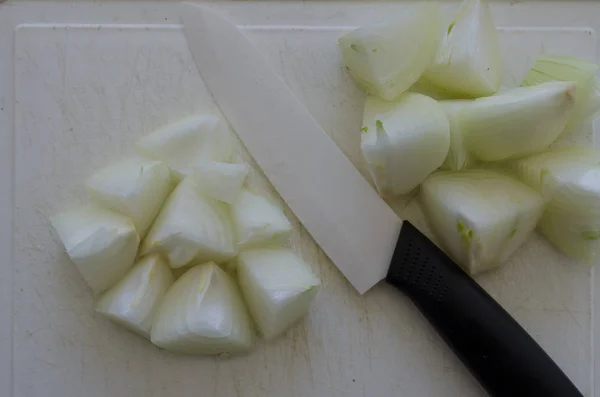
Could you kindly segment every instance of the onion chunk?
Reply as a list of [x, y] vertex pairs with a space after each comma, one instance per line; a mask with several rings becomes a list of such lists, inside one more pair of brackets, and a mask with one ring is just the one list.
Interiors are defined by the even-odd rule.
[[262, 245], [277, 244], [283, 242], [292, 230], [292, 226], [280, 207], [266, 198], [255, 193], [247, 189], [243, 189], [232, 205], [232, 216], [236, 231], [238, 246], [247, 248], [251, 246]]
[[279, 335], [286, 330], [302, 317], [308, 310], [317, 293], [320, 283], [319, 279], [313, 274], [309, 266], [291, 251], [283, 249], [257, 249], [243, 252], [239, 255], [237, 271], [239, 283], [251, 314], [263, 336], [267, 339], [271, 339]]
[[135, 157], [124, 160], [100, 170], [90, 177], [86, 182], [86, 188], [92, 200], [101, 206], [122, 214], [132, 219], [140, 236], [144, 236], [172, 189], [170, 170], [164, 162]]
[[203, 263], [208, 261], [223, 262], [235, 256], [234, 237], [228, 206], [220, 201], [207, 197], [196, 183], [192, 177], [187, 177], [176, 188], [167, 200], [142, 245], [141, 251], [143, 255], [151, 253], [160, 253], [166, 257], [171, 268], [177, 268], [195, 263]]
[[478, 159], [484, 161], [498, 161], [525, 156], [548, 148], [561, 134], [570, 118], [575, 105], [576, 84], [572, 82], [550, 82], [535, 86], [515, 88], [490, 97], [479, 98], [464, 106], [457, 116], [457, 121], [462, 129], [470, 152]]
[[600, 65], [586, 60], [565, 56], [542, 54], [537, 59], [534, 65], [528, 73], [523, 81], [522, 86], [530, 86], [552, 81], [571, 81], [577, 83], [576, 105], [570, 120], [565, 129], [567, 132], [571, 132], [590, 121], [597, 116], [600, 109], [599, 81], [596, 75], [600, 69]]
[[600, 152], [589, 148], [574, 147], [557, 149], [511, 163], [521, 180], [541, 192], [547, 202], [546, 209], [538, 226], [541, 233], [555, 246], [569, 256], [590, 263], [598, 259], [600, 251]]
[[415, 93], [406, 93], [396, 102], [388, 102], [372, 96], [367, 97], [365, 102], [361, 140], [361, 148], [378, 191], [383, 196], [406, 194], [419, 185], [429, 174], [442, 165], [448, 153], [450, 142], [449, 122], [443, 107], [431, 98]]
[[151, 158], [163, 161], [171, 168], [176, 178], [180, 180], [189, 174], [191, 167], [198, 162], [209, 161], [227, 162], [231, 158], [234, 148], [234, 142], [232, 134], [226, 122], [217, 115], [209, 114], [189, 116], [176, 122], [162, 127], [137, 141], [137, 147], [142, 154]]
[[339, 39], [339, 44], [346, 67], [357, 83], [370, 94], [375, 95], [387, 100], [395, 100], [414, 83], [418, 80], [421, 75], [431, 62], [439, 45], [440, 12], [437, 2], [423, 2], [416, 5], [394, 18], [384, 21], [363, 26], [347, 34]]
[[111, 287], [125, 275], [134, 263], [140, 239], [134, 224], [129, 218], [108, 210], [92, 207], [83, 207], [55, 215], [50, 219], [53, 225], [63, 243], [67, 253], [95, 294], [100, 293]]
[[249, 166], [245, 164], [235, 164], [216, 162], [203, 162], [197, 164], [193, 167], [192, 174], [196, 182], [208, 196], [226, 203], [231, 204], [237, 198], [240, 193], [245, 180], [249, 172]]
[[96, 311], [113, 321], [142, 336], [149, 339], [153, 320], [167, 290], [173, 282], [173, 276], [166, 262], [158, 255], [152, 255], [143, 258], [128, 272], [126, 276], [110, 289], [101, 297], [96, 306]]
[[432, 65], [425, 71], [423, 78], [447, 92], [474, 98], [491, 95], [497, 92], [502, 82], [503, 75], [499, 41], [489, 8], [487, 0], [466, 0], [461, 7], [448, 28]]
[[518, 248], [522, 245], [535, 228], [543, 210], [543, 200], [539, 193], [522, 183], [508, 176], [492, 171], [475, 169], [461, 172], [439, 172], [432, 175], [421, 185], [420, 198], [429, 221], [447, 253], [460, 265], [472, 275], [498, 267]]
[[253, 335], [249, 316], [239, 293], [232, 279], [213, 262], [193, 267], [180, 277], [168, 291], [156, 316], [151, 331], [151, 341], [156, 345], [172, 352], [188, 354], [206, 354], [239, 353], [250, 349], [253, 342]]

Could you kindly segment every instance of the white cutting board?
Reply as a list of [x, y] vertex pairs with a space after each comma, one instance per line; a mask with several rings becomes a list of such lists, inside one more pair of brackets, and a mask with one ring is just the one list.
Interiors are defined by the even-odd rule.
[[[93, 170], [131, 151], [133, 141], [157, 126], [194, 111], [214, 106], [193, 64], [172, 3], [63, 3], [0, 4], [0, 53], [11, 55], [0, 59], [0, 178], [1, 247], [7, 254], [0, 268], [0, 397], [33, 397], [250, 396], [408, 396], [481, 396], [485, 394], [406, 298], [382, 284], [363, 296], [357, 294], [298, 225], [291, 243], [323, 279], [323, 288], [307, 318], [283, 337], [269, 344], [260, 343], [250, 355], [229, 359], [180, 357], [165, 352], [95, 315], [91, 295], [49, 228], [47, 215], [86, 199], [80, 181]], [[334, 140], [366, 176], [358, 147], [363, 97], [342, 69], [335, 40], [348, 26], [369, 22], [403, 6], [399, 4], [364, 5], [342, 2], [325, 3], [222, 3], [216, 5], [244, 27], [255, 43]], [[533, 335], [587, 396], [600, 395], [593, 382], [597, 370], [593, 364], [598, 333], [594, 334], [594, 290], [598, 284], [591, 269], [566, 259], [535, 235], [508, 265], [477, 280]], [[596, 59], [596, 30], [600, 28], [600, 4], [571, 3], [497, 4], [493, 14], [501, 30], [508, 87], [517, 84], [540, 50]], [[395, 203], [395, 209], [424, 228], [415, 200]], [[257, 172], [251, 182], [268, 190], [268, 185]], [[572, 138], [590, 145], [591, 133]]]

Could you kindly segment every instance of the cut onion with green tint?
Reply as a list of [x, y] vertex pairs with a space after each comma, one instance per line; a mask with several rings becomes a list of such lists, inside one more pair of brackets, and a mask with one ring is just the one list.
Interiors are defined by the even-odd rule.
[[143, 258], [115, 285], [104, 294], [96, 305], [96, 311], [113, 321], [150, 340], [150, 332], [154, 317], [166, 292], [173, 282], [173, 276], [166, 262], [158, 255], [151, 255]]
[[446, 100], [438, 102], [445, 110], [449, 121], [450, 133], [450, 147], [446, 158], [441, 168], [456, 171], [461, 171], [474, 163], [474, 160], [469, 152], [465, 135], [458, 118], [459, 113], [464, 107], [469, 105], [473, 101], [467, 100]]
[[491, 95], [497, 92], [501, 85], [503, 76], [499, 42], [488, 4], [486, 0], [466, 0], [450, 24], [443, 38], [433, 63], [423, 74], [423, 78], [447, 92], [474, 98]]
[[389, 102], [369, 95], [365, 101], [361, 139], [361, 148], [378, 191], [383, 196], [406, 194], [419, 185], [429, 174], [442, 165], [448, 153], [450, 142], [449, 121], [444, 109], [437, 101], [418, 93], [406, 93], [396, 102]]
[[235, 164], [216, 162], [202, 162], [194, 165], [191, 173], [197, 183], [208, 196], [226, 203], [231, 204], [239, 195], [245, 180], [249, 172], [249, 166], [245, 164]]
[[571, 118], [566, 128], [566, 131], [574, 131], [579, 127], [595, 118], [600, 110], [600, 105], [599, 82], [597, 76], [600, 66], [596, 63], [581, 59], [565, 56], [541, 54], [537, 59], [534, 65], [525, 78], [522, 84], [524, 86], [530, 86], [552, 81], [572, 81], [577, 83], [577, 102]]
[[148, 234], [142, 245], [141, 251], [143, 255], [154, 253], [162, 254], [168, 261], [171, 268], [182, 267], [193, 263], [202, 263], [210, 261], [221, 263], [235, 256], [234, 233], [228, 208], [226, 204], [205, 195], [202, 190], [191, 177], [187, 177], [178, 185], [165, 204]]
[[369, 93], [388, 100], [393, 100], [397, 98], [419, 79], [424, 70], [429, 66], [438, 48], [440, 32], [440, 12], [437, 2], [429, 1], [412, 6], [396, 17], [388, 20], [363, 26], [347, 34], [339, 39], [339, 44], [346, 67], [348, 71], [359, 85]]
[[108, 210], [92, 207], [82, 207], [52, 216], [51, 221], [61, 240], [69, 256], [95, 294], [100, 293], [111, 287], [125, 275], [134, 263], [140, 239], [134, 224], [129, 218]]
[[137, 146], [140, 152], [148, 157], [163, 161], [171, 168], [176, 178], [181, 179], [189, 174], [191, 167], [198, 162], [207, 161], [227, 162], [232, 157], [234, 146], [234, 141], [227, 123], [217, 115], [208, 114], [189, 116], [171, 124], [161, 127], [138, 141]]
[[490, 162], [520, 157], [547, 149], [561, 134], [570, 118], [575, 105], [576, 82], [550, 82], [530, 87], [520, 87], [508, 90], [494, 96], [476, 99], [458, 113], [457, 119], [461, 126], [470, 151], [477, 159]]
[[243, 189], [236, 199], [233, 203], [231, 209], [237, 237], [237, 244], [242, 247], [246, 247], [282, 243], [287, 237], [292, 230], [292, 226], [280, 207], [266, 198], [247, 189]]
[[170, 170], [165, 163], [140, 157], [134, 157], [116, 163], [100, 170], [90, 177], [85, 183], [88, 193], [94, 202], [101, 206], [122, 214], [133, 220], [140, 236], [144, 236], [149, 228], [172, 189], [173, 185], [171, 181]]
[[511, 163], [512, 167], [523, 181], [542, 193], [547, 202], [546, 210], [538, 226], [539, 230], [552, 244], [571, 257], [591, 263], [598, 259], [600, 252], [600, 152], [589, 148], [574, 147], [557, 149]]
[[206, 354], [239, 353], [249, 350], [254, 342], [250, 319], [234, 281], [214, 262], [193, 267], [180, 277], [168, 291], [156, 316], [151, 331], [151, 341], [156, 345], [172, 352], [188, 354]]
[[510, 177], [493, 171], [483, 170], [468, 170], [461, 172], [438, 172], [426, 179], [421, 186], [420, 198], [429, 221], [447, 253], [460, 265], [472, 275], [498, 267], [511, 256], [514, 251], [522, 245], [535, 228], [542, 214], [544, 202], [540, 194], [533, 189]]
[[313, 273], [309, 265], [291, 251], [284, 249], [257, 249], [243, 252], [239, 254], [237, 270], [239, 284], [249, 308], [250, 312], [262, 335], [268, 340], [276, 337], [286, 330], [306, 314], [318, 291], [320, 281]]

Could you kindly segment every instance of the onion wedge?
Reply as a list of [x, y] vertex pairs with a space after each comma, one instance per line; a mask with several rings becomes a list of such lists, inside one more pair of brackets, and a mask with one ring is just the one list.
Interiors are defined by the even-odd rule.
[[50, 219], [53, 225], [63, 243], [67, 253], [95, 294], [100, 293], [111, 287], [125, 275], [134, 263], [140, 239], [134, 224], [129, 218], [108, 210], [92, 207], [83, 207], [55, 215]]
[[165, 162], [172, 170], [175, 177], [180, 180], [189, 174], [191, 168], [196, 162], [209, 161], [228, 162], [234, 150], [234, 141], [228, 126], [226, 122], [218, 116], [211, 114], [202, 114], [184, 118], [174, 123], [161, 127], [138, 141], [136, 145], [139, 151], [144, 155]]
[[88, 193], [94, 202], [101, 206], [122, 214], [128, 217], [134, 222], [140, 236], [144, 236], [167, 198], [173, 187], [168, 166], [163, 162], [136, 157], [124, 160], [100, 170], [90, 177], [85, 183]]
[[427, 69], [423, 75], [424, 79], [441, 88], [446, 93], [450, 92], [462, 96], [474, 98], [491, 95], [497, 92], [502, 82], [503, 75], [499, 41], [487, 0], [466, 0], [453, 19], [444, 36], [434, 61]]
[[365, 101], [361, 139], [361, 148], [378, 191], [383, 196], [389, 196], [406, 194], [419, 185], [429, 174], [442, 165], [447, 156], [450, 145], [450, 129], [448, 119], [443, 107], [431, 98], [415, 93], [406, 93], [396, 102], [388, 102], [372, 96], [367, 97]]
[[236, 232], [238, 246], [246, 248], [253, 246], [261, 245], [278, 244], [284, 241], [292, 230], [292, 226], [280, 207], [266, 198], [255, 193], [247, 189], [243, 189], [234, 202], [231, 207], [232, 217]]
[[561, 134], [570, 118], [575, 105], [576, 86], [575, 82], [550, 82], [530, 87], [520, 87], [508, 90], [494, 96], [476, 99], [462, 109], [457, 115], [457, 119], [463, 131], [469, 150], [477, 159], [489, 162], [521, 157], [547, 149]]
[[522, 245], [535, 228], [542, 214], [544, 202], [540, 194], [524, 184], [508, 176], [493, 171], [473, 169], [460, 172], [439, 172], [432, 175], [423, 182], [420, 193], [421, 202], [429, 221], [447, 253], [460, 265], [472, 275], [496, 268], [509, 258], [514, 251]]
[[539, 231], [555, 246], [567, 255], [591, 264], [599, 258], [600, 249], [600, 151], [581, 147], [556, 149], [511, 163], [520, 179], [540, 192], [547, 202], [546, 209], [538, 226]]
[[291, 251], [283, 249], [258, 249], [242, 252], [238, 257], [238, 264], [237, 268], [238, 280], [251, 314], [263, 336], [268, 340], [276, 337], [286, 330], [306, 314], [317, 293], [320, 281], [312, 272], [309, 266]]
[[173, 276], [166, 262], [158, 255], [152, 255], [143, 258], [128, 272], [126, 276], [110, 289], [101, 297], [96, 306], [96, 311], [133, 332], [149, 339], [153, 320], [166, 292], [173, 282]]
[[194, 263], [203, 263], [208, 261], [223, 262], [235, 256], [234, 237], [228, 206], [221, 202], [206, 196], [201, 189], [191, 177], [187, 177], [176, 188], [168, 199], [144, 241], [141, 248], [142, 255], [153, 253], [163, 254], [168, 261], [171, 268], [183, 267]]
[[180, 277], [168, 291], [156, 316], [151, 331], [151, 341], [156, 345], [172, 352], [188, 354], [213, 354], [245, 352], [251, 348], [253, 341], [250, 319], [240, 295], [232, 279], [214, 262], [193, 267]]
[[363, 26], [351, 32], [340, 38], [338, 43], [347, 69], [359, 86], [369, 93], [387, 100], [395, 100], [413, 84], [417, 81], [423, 72], [431, 63], [439, 45], [440, 12], [437, 2], [427, 1], [413, 6], [396, 17], [388, 20]]

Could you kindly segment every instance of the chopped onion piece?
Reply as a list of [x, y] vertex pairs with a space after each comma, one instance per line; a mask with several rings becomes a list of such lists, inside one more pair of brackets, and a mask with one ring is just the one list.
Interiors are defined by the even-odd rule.
[[565, 129], [567, 131], [572, 131], [595, 118], [600, 110], [600, 104], [597, 74], [600, 69], [600, 65], [586, 60], [565, 56], [550, 55], [542, 54], [537, 59], [534, 65], [523, 81], [522, 86], [530, 86], [552, 81], [571, 81], [576, 82], [577, 86], [576, 105], [570, 120]]
[[258, 249], [241, 252], [238, 258], [238, 280], [251, 314], [263, 336], [267, 339], [271, 339], [279, 335], [286, 330], [302, 317], [308, 310], [318, 291], [320, 281], [313, 273], [308, 265], [292, 252], [284, 249]]
[[445, 110], [449, 121], [450, 131], [450, 146], [448, 154], [442, 166], [442, 168], [454, 171], [460, 171], [473, 164], [474, 160], [469, 152], [463, 129], [460, 124], [458, 116], [459, 113], [464, 107], [469, 105], [473, 101], [467, 100], [445, 100], [439, 102]]
[[462, 172], [443, 172], [435, 173], [425, 180], [421, 186], [420, 198], [429, 221], [446, 251], [455, 261], [471, 274], [475, 274], [495, 268], [507, 260], [514, 251], [522, 245], [535, 228], [543, 210], [543, 200], [539, 193], [522, 183], [510, 177], [493, 171], [483, 170], [467, 170]]
[[443, 38], [434, 61], [425, 72], [423, 77], [434, 85], [438, 86], [445, 91], [474, 98], [491, 95], [497, 92], [501, 85], [503, 76], [499, 42], [488, 4], [486, 0], [465, 0], [452, 21]]
[[249, 350], [253, 342], [253, 335], [249, 316], [239, 293], [232, 279], [213, 262], [193, 267], [177, 280], [168, 291], [156, 316], [151, 330], [151, 340], [155, 345], [173, 352], [189, 354], [205, 354], [238, 353]]
[[222, 162], [227, 162], [232, 157], [234, 142], [227, 123], [218, 116], [211, 114], [204, 114], [193, 116], [189, 116], [171, 124], [162, 127], [137, 141], [137, 146], [141, 153], [149, 157], [166, 162], [172, 170], [176, 178], [181, 179], [189, 174], [191, 165], [204, 160]]
[[128, 272], [126, 276], [104, 294], [96, 305], [96, 311], [128, 329], [150, 340], [150, 332], [155, 315], [167, 290], [173, 282], [173, 276], [166, 262], [158, 255], [152, 255], [143, 258]]
[[245, 164], [235, 164], [216, 162], [202, 162], [195, 165], [192, 170], [192, 175], [205, 194], [220, 201], [230, 204], [236, 199], [241, 190], [250, 168]]
[[524, 182], [541, 192], [547, 202], [546, 210], [538, 226], [542, 234], [553, 244], [567, 255], [591, 263], [598, 259], [600, 251], [600, 152], [589, 148], [574, 147], [557, 149], [511, 163], [513, 168]]
[[[597, 118], [600, 113], [600, 78], [597, 77], [592, 80], [590, 92], [585, 103], [585, 104], [578, 114], [580, 115], [581, 119], [581, 123], [592, 121]], [[568, 128], [574, 128], [578, 125], [574, 121], [576, 117], [572, 117], [571, 121], [567, 127]]]
[[141, 250], [141, 254], [160, 253], [166, 257], [171, 268], [183, 267], [192, 263], [203, 263], [208, 261], [223, 262], [236, 255], [234, 244], [234, 234], [227, 205], [204, 195], [202, 190], [195, 182], [192, 177], [187, 177], [178, 185], [165, 204], [143, 243]]
[[519, 157], [544, 150], [557, 139], [562, 132], [572, 113], [575, 104], [576, 84], [572, 82], [551, 82], [529, 87], [518, 87], [490, 97], [476, 99], [462, 109], [457, 115], [457, 119], [461, 126], [470, 151], [478, 159], [484, 161], [496, 161]]
[[139, 234], [142, 238], [146, 233], [172, 189], [172, 185], [169, 168], [164, 162], [135, 157], [124, 160], [100, 170], [89, 178], [86, 182], [86, 188], [90, 196], [98, 205], [122, 214], [133, 220]]
[[437, 2], [423, 2], [413, 6], [396, 17], [388, 20], [363, 26], [347, 34], [339, 39], [339, 44], [346, 67], [357, 83], [370, 94], [379, 96], [388, 100], [393, 100], [397, 98], [419, 79], [424, 70], [428, 67], [432, 60], [439, 44], [440, 26], [440, 12]]
[[134, 224], [129, 218], [108, 210], [92, 207], [83, 207], [52, 216], [51, 221], [65, 247], [67, 253], [95, 294], [99, 294], [112, 286], [125, 275], [134, 263], [140, 239]]
[[450, 142], [449, 122], [443, 107], [434, 100], [421, 94], [406, 93], [396, 102], [388, 102], [372, 96], [367, 97], [365, 101], [361, 142], [361, 148], [379, 193], [383, 196], [404, 194], [409, 192], [420, 184], [429, 174], [442, 165], [448, 153]]
[[237, 242], [239, 246], [247, 247], [272, 243], [280, 243], [288, 236], [292, 229], [292, 226], [280, 207], [266, 198], [246, 189], [242, 189], [236, 200], [232, 203], [232, 216], [237, 235]]

